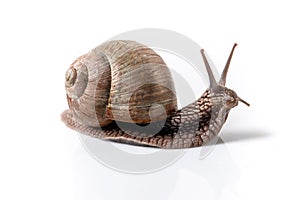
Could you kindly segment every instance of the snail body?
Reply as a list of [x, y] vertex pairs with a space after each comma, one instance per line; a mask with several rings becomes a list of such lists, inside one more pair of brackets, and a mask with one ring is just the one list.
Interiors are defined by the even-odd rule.
[[68, 102], [70, 109], [63, 112], [61, 116], [64, 123], [69, 127], [79, 132], [101, 139], [129, 144], [165, 148], [187, 148], [200, 146], [207, 142], [219, 133], [228, 116], [230, 109], [236, 106], [239, 100], [249, 106], [249, 104], [237, 96], [235, 92], [225, 87], [227, 73], [232, 55], [237, 44], [233, 47], [219, 82], [218, 84], [213, 75], [203, 49], [201, 53], [209, 76], [210, 85], [200, 98], [179, 110], [177, 108], [176, 95], [171, 74], [163, 59], [150, 48], [134, 41], [116, 40], [104, 43], [76, 60], [67, 71], [65, 84]]

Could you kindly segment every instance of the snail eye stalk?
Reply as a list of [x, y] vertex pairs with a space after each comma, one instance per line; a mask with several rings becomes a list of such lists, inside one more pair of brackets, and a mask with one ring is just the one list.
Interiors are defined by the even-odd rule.
[[233, 46], [229, 56], [226, 64], [222, 73], [219, 83], [220, 85], [225, 86], [226, 83], [226, 79], [228, 71], [232, 57], [235, 49], [237, 45], [237, 43], [235, 43], [234, 46]]

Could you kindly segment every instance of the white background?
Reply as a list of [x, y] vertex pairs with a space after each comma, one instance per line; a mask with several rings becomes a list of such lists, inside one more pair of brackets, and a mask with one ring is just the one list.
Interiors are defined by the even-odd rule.
[[[0, 199], [170, 199], [299, 199], [300, 166], [299, 161], [299, 97], [298, 82], [300, 63], [299, 57], [300, 37], [299, 21], [300, 17], [298, 2], [290, 0], [282, 1], [183, 1], [80, 1], [0, 1], [0, 67], [1, 108], [0, 171]], [[199, 159], [199, 148], [190, 150], [174, 164], [156, 173], [141, 175], [134, 175], [117, 172], [102, 165], [92, 158], [83, 148], [77, 135], [60, 121], [60, 113], [67, 108], [64, 87], [64, 73], [73, 60], [114, 35], [134, 29], [151, 27], [169, 29], [186, 35], [205, 48], [219, 71], [223, 68], [230, 50], [234, 41], [239, 44], [233, 59], [228, 79], [228, 87], [232, 88], [243, 98], [252, 103], [250, 108], [240, 105], [232, 111], [222, 131], [223, 144], [218, 144], [210, 155], [203, 160]]]

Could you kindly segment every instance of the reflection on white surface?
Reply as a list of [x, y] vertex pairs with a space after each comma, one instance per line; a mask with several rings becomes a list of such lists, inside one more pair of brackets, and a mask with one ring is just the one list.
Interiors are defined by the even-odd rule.
[[[116, 171], [98, 162], [94, 159], [81, 146], [74, 155], [73, 173], [74, 175], [74, 188], [76, 199], [168, 199], [182, 199], [186, 196], [190, 199], [199, 199], [199, 197], [206, 199], [218, 199], [229, 191], [231, 196], [235, 194], [230, 190], [233, 188], [237, 178], [237, 169], [232, 159], [225, 143], [220, 139], [209, 155], [202, 159], [199, 159], [200, 153], [203, 147], [190, 149], [185, 152], [182, 157], [172, 164], [161, 170], [151, 173], [135, 175]], [[139, 148], [145, 149], [145, 147], [133, 147], [134, 149]], [[121, 144], [113, 144], [117, 147]], [[103, 152], [103, 154], [109, 154], [109, 152]], [[161, 150], [169, 152], [171, 150]], [[144, 153], [139, 156], [145, 155], [145, 151]], [[130, 148], [132, 146], [126, 145]]]
[[104, 141], [81, 134], [80, 133], [80, 138], [83, 145], [87, 151], [93, 157], [98, 161], [104, 165], [114, 170], [126, 173], [137, 174], [141, 174], [154, 172], [164, 168], [168, 166], [180, 158], [184, 153], [187, 149], [165, 150], [158, 149], [152, 148], [144, 148], [130, 145], [120, 144]]

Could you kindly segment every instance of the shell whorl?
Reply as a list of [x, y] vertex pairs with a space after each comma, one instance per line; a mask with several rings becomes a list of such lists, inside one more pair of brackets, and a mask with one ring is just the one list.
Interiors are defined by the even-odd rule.
[[173, 81], [169, 70], [162, 58], [149, 47], [133, 41], [117, 40], [104, 43], [76, 60], [71, 66], [66, 75], [66, 86], [69, 105], [70, 109], [74, 111], [74, 115], [82, 122], [87, 122], [87, 125], [95, 127], [104, 126], [110, 123], [114, 120], [126, 122], [142, 123], [147, 123], [164, 120], [170, 115], [177, 110], [177, 105], [176, 94]]

